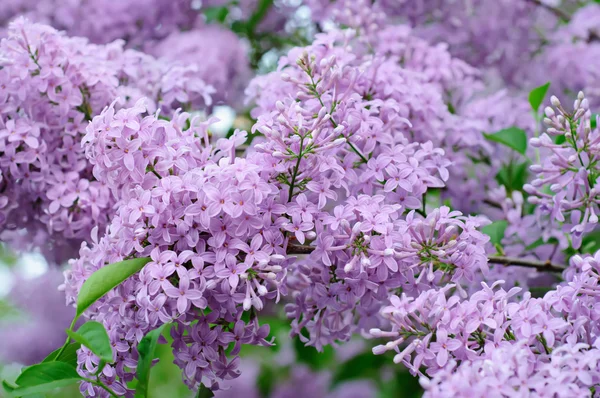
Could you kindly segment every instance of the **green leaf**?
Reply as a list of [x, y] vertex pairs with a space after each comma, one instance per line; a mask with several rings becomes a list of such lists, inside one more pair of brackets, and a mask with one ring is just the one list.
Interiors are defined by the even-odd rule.
[[79, 292], [77, 303], [77, 317], [79, 316], [95, 302], [100, 298], [131, 276], [140, 271], [150, 260], [150, 258], [136, 258], [111, 264], [100, 269], [93, 273], [84, 283]]
[[2, 380], [2, 385], [5, 391], [10, 394], [18, 387], [11, 384], [7, 381], [6, 380]]
[[528, 160], [521, 163], [516, 163], [512, 162], [507, 165], [503, 165], [496, 176], [498, 183], [504, 186], [510, 194], [514, 191], [522, 191], [524, 186], [528, 179], [530, 162]]
[[113, 353], [110, 341], [106, 330], [102, 324], [96, 321], [89, 321], [85, 323], [75, 332], [71, 330], [66, 330], [66, 332], [70, 338], [91, 350], [96, 355], [103, 361], [111, 363], [113, 362]]
[[225, 6], [215, 6], [213, 7], [208, 7], [204, 9], [204, 14], [207, 23], [217, 22], [222, 24], [224, 23], [229, 13], [229, 8]]
[[597, 119], [596, 119], [599, 115], [595, 113], [591, 115], [591, 117], [590, 124], [592, 129], [595, 129], [597, 126]]
[[138, 382], [136, 387], [135, 398], [144, 398], [147, 396], [150, 376], [150, 371], [155, 354], [155, 350], [158, 343], [158, 340], [167, 324], [160, 325], [160, 327], [149, 332], [144, 336], [138, 345], [138, 349], [139, 357], [137, 365], [137, 374]]
[[200, 386], [196, 395], [196, 398], [210, 398], [214, 397], [214, 393], [208, 388], [203, 384], [200, 384]]
[[593, 254], [600, 249], [600, 230], [597, 230], [590, 233], [583, 237], [581, 247], [581, 253]]
[[313, 346], [305, 346], [300, 339], [296, 337], [293, 340], [294, 350], [295, 350], [298, 362], [306, 364], [313, 370], [321, 370], [329, 367], [334, 362], [334, 352], [332, 346], [326, 346], [323, 348], [323, 352], [318, 352]]
[[63, 387], [72, 384], [80, 382], [82, 379], [79, 375], [74, 367], [63, 362], [48, 362], [38, 364], [25, 368], [16, 380], [17, 387], [11, 393], [18, 397], [27, 395], [47, 392], [59, 387]]
[[68, 345], [65, 350], [61, 353], [60, 357], [56, 358], [56, 356], [62, 348], [57, 349], [51, 353], [42, 361], [43, 363], [48, 362], [57, 361], [64, 362], [76, 367], [77, 363], [77, 352], [82, 344], [75, 342]]
[[502, 144], [513, 149], [518, 152], [524, 155], [526, 153], [527, 145], [527, 136], [525, 132], [521, 129], [515, 127], [511, 127], [491, 134], [484, 134], [485, 138], [491, 141], [497, 142]]
[[377, 395], [377, 398], [417, 398], [423, 396], [423, 390], [420, 385], [418, 378], [413, 376], [407, 371], [400, 371], [395, 374], [393, 378], [381, 384], [380, 389]]
[[550, 86], [550, 82], [533, 89], [529, 94], [529, 102], [534, 112], [538, 112], [539, 108], [543, 101]]
[[262, 364], [260, 368], [260, 371], [256, 379], [256, 385], [259, 393], [261, 397], [270, 397], [276, 382], [277, 375], [274, 369], [270, 366]]
[[492, 244], [497, 245], [501, 244], [501, 240], [504, 238], [505, 230], [508, 225], [507, 221], [503, 220], [499, 220], [481, 228], [481, 232], [489, 236], [490, 236], [490, 240]]
[[362, 379], [367, 378], [375, 380], [379, 380], [381, 376], [381, 369], [386, 365], [390, 363], [390, 357], [383, 355], [373, 355], [370, 351], [358, 355], [345, 362], [339, 366], [337, 366], [333, 378], [332, 383], [334, 386], [342, 382], [355, 379]]

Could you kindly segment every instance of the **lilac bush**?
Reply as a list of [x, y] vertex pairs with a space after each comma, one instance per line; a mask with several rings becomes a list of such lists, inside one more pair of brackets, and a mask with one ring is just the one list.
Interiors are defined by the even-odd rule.
[[[76, 312], [62, 347], [3, 387], [16, 397], [45, 391], [55, 385], [78, 383], [83, 396], [147, 397], [156, 346], [167, 342], [186, 386], [200, 396], [224, 396], [241, 388], [244, 353], [280, 350], [281, 328], [290, 336], [299, 365], [284, 369], [261, 368], [256, 387], [260, 396], [369, 396], [392, 385], [404, 369], [420, 383], [426, 396], [597, 396], [600, 373], [597, 286], [600, 279], [600, 245], [598, 241], [600, 130], [594, 108], [598, 103], [596, 5], [566, 0], [438, 1], [280, 1], [202, 2], [133, 0], [112, 7], [110, 2], [42, 2], [36, 9], [26, 1], [12, 2], [0, 13], [0, 21], [8, 21], [0, 47], [0, 238], [14, 249], [41, 251], [54, 266], [68, 262], [60, 289]], [[216, 133], [219, 120], [211, 113], [226, 103], [238, 116], [225, 136]], [[359, 341], [370, 349], [337, 363], [323, 359]]]

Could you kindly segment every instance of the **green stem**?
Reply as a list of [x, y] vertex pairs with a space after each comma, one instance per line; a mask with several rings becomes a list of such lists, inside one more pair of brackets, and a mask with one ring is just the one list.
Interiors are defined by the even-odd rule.
[[[69, 344], [70, 340], [70, 337], [67, 335], [65, 342], [57, 354], [54, 358], [54, 359], [59, 358]], [[75, 317], [72, 321], [68, 329], [72, 331], [78, 318], [79, 317]]]
[[[316, 85], [313, 77], [307, 70], [306, 74], [307, 73], [311, 81], [311, 85], [312, 91], [322, 107], [325, 107], [320, 94], [316, 89]], [[362, 162], [367, 163], [368, 159], [352, 144], [348, 137], [347, 141], [351, 149], [361, 158]], [[333, 117], [332, 114], [329, 120], [332, 124], [334, 128], [337, 128], [338, 126]]]
[[118, 395], [117, 395], [107, 386], [102, 382], [99, 378], [96, 380], [85, 378], [83, 378], [83, 380], [88, 382], [103, 389], [107, 392], [108, 392], [111, 397], [118, 398]]
[[304, 137], [302, 137], [301, 140], [300, 145], [300, 149], [297, 160], [296, 164], [294, 167], [292, 174], [292, 179], [290, 185], [289, 191], [288, 202], [292, 202], [291, 201], [293, 197], [293, 193], [295, 186], [295, 184], [300, 165], [301, 160], [303, 156], [303, 145]]

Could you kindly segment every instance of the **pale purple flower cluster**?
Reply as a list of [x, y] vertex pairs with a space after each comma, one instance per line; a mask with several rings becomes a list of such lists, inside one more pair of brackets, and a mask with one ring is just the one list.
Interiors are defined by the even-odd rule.
[[591, 385], [596, 383], [600, 374], [598, 367], [598, 359], [600, 352], [597, 348], [590, 348], [583, 344], [566, 344], [554, 350], [547, 361], [539, 361], [533, 351], [523, 343], [502, 346], [492, 352], [488, 357], [465, 362], [456, 368], [450, 367], [439, 372], [430, 380], [420, 379], [426, 390], [424, 397], [431, 398], [437, 397], [462, 396], [511, 397], [551, 396], [556, 397], [592, 397]]
[[529, 201], [538, 206], [545, 212], [550, 215], [551, 221], [560, 223], [565, 231], [569, 231], [573, 247], [578, 248], [581, 244], [584, 233], [592, 231], [598, 223], [598, 203], [597, 192], [600, 188], [596, 186], [598, 175], [598, 146], [600, 142], [600, 132], [591, 126], [591, 113], [588, 102], [581, 91], [574, 104], [572, 112], [567, 111], [556, 97], [552, 97], [552, 103], [555, 109], [546, 106], [544, 122], [550, 127], [541, 136], [530, 140], [531, 145], [547, 152], [542, 163], [531, 166], [531, 171], [537, 173], [537, 178], [523, 188], [531, 195]]
[[[11, 25], [9, 36], [0, 43], [0, 115], [0, 163], [1, 177], [0, 198], [0, 230], [4, 231], [4, 240], [19, 242], [19, 235], [15, 231], [26, 228], [31, 235], [44, 231], [61, 245], [68, 247], [71, 240], [77, 246], [81, 239], [88, 237], [92, 227], [106, 225], [110, 218], [114, 202], [105, 183], [96, 180], [81, 145], [81, 141], [88, 122], [118, 96], [122, 96], [125, 104], [143, 96], [154, 98], [154, 104], [168, 114], [182, 104], [193, 105], [197, 108], [210, 104], [213, 89], [197, 77], [195, 67], [163, 62], [132, 50], [125, 51], [121, 42], [105, 46], [91, 45], [85, 39], [69, 38], [49, 27], [30, 23], [21, 18]], [[68, 251], [64, 254], [54, 256], [59, 259], [73, 254]]]
[[250, 72], [248, 57], [248, 47], [232, 32], [213, 23], [212, 25], [204, 25], [188, 31], [180, 31], [174, 32], [156, 45], [149, 46], [148, 52], [158, 57], [163, 57], [170, 60], [197, 66], [195, 73], [214, 88], [213, 100], [215, 104], [226, 104], [238, 107], [243, 103], [243, 93], [250, 77]]
[[[282, 284], [286, 266], [284, 235], [280, 228], [288, 220], [279, 216], [275, 186], [263, 179], [260, 165], [235, 156], [235, 148], [246, 140], [243, 132], [211, 145], [206, 123], [199, 123], [188, 114], [175, 114], [172, 120], [161, 120], [152, 115], [144, 116], [146, 109], [140, 101], [136, 107], [116, 111], [110, 106], [90, 124], [86, 138], [86, 150], [99, 180], [105, 182], [119, 199], [117, 212], [105, 235], [91, 247], [83, 246], [78, 260], [72, 263], [65, 286], [69, 302], [75, 301], [78, 290], [89, 275], [101, 266], [128, 258], [149, 256], [151, 260], [138, 275], [130, 279], [99, 301], [86, 315], [104, 323], [116, 351], [116, 363], [104, 369], [103, 376], [120, 394], [125, 392], [125, 383], [134, 375], [127, 370], [136, 359], [136, 345], [147, 332], [167, 322], [175, 323], [171, 330], [176, 364], [183, 369], [185, 382], [193, 389], [201, 382], [217, 390], [219, 381], [237, 377], [238, 354], [242, 344], [268, 345], [268, 326], [260, 326], [254, 311], [260, 311], [267, 300], [277, 300], [285, 288]], [[83, 373], [93, 372], [99, 361], [83, 349], [80, 358]], [[84, 384], [82, 388], [93, 394], [91, 385]], [[250, 311], [250, 319], [241, 318], [245, 311]], [[233, 343], [233, 350], [225, 352]]]
[[4, 25], [17, 16], [23, 15], [36, 22], [49, 24], [57, 29], [64, 30], [73, 36], [83, 36], [95, 43], [108, 43], [114, 40], [123, 39], [134, 45], [140, 45], [149, 40], [161, 39], [173, 31], [192, 27], [194, 22], [198, 17], [198, 12], [192, 8], [193, 2], [186, 0], [130, 0], [122, 1], [102, 0], [96, 1], [74, 0], [67, 1], [57, 0], [6, 0], [0, 12], [0, 25]]
[[[40, 17], [96, 42], [120, 41], [97, 45], [18, 18], [0, 47], [0, 232], [11, 244], [69, 249], [86, 239], [65, 278], [67, 304], [74, 304], [85, 280], [104, 266], [133, 258], [149, 258], [147, 265], [94, 304], [84, 315], [105, 325], [113, 347], [114, 362], [103, 367], [99, 378], [117, 395], [130, 396], [138, 358], [137, 346], [145, 334], [169, 322], [175, 360], [188, 387], [221, 390], [240, 374], [240, 354], [243, 345], [272, 345], [268, 326], [259, 324], [259, 311], [289, 295], [285, 311], [291, 322], [292, 336], [317, 349], [347, 341], [355, 334], [388, 341], [372, 349], [376, 355], [389, 351], [422, 380], [429, 396], [474, 395], [496, 388], [499, 395], [585, 395], [600, 379], [597, 357], [599, 256], [573, 257], [561, 283], [540, 299], [527, 290], [539, 277], [538, 271], [503, 265], [538, 260], [567, 262], [569, 249], [578, 249], [584, 236], [596, 228], [599, 131], [592, 123], [588, 100], [581, 93], [568, 113], [554, 96], [545, 112], [548, 131], [537, 138], [537, 116], [521, 93], [483, 91], [490, 71], [513, 83], [528, 78], [520, 63], [545, 54], [538, 32], [555, 30], [556, 17], [545, 2], [516, 0], [470, 2], [306, 1], [323, 30], [308, 47], [293, 48], [280, 59], [276, 71], [254, 78], [245, 91], [254, 123], [246, 156], [238, 157], [248, 133], [236, 130], [226, 139], [213, 140], [213, 120], [201, 113], [215, 104], [239, 105], [238, 96], [249, 74], [246, 45], [224, 27], [198, 22], [197, 4], [158, 1], [147, 15], [138, 15], [152, 0], [125, 1], [106, 11], [107, 1], [81, 4], [76, 0], [55, 10], [39, 9]], [[264, 29], [281, 30], [283, 16], [268, 10], [265, 26], [251, 28], [238, 21], [253, 16], [256, 0], [237, 2], [225, 18], [251, 40]], [[494, 142], [483, 135], [512, 127], [523, 129], [532, 147], [514, 150], [509, 143]], [[299, 371], [290, 382], [306, 384], [308, 395], [337, 396], [324, 391], [329, 381], [323, 374]], [[565, 27], [584, 49], [595, 35], [593, 25], [578, 18]], [[102, 361], [84, 346], [78, 353], [78, 369], [85, 377], [93, 375]], [[502, 173], [517, 165], [522, 168], [517, 187], [501, 181]], [[481, 231], [493, 220], [507, 221], [493, 241]], [[83, 395], [105, 397], [107, 392], [87, 382], [80, 385]], [[414, 28], [389, 23], [397, 17], [430, 24]], [[531, 182], [526, 169], [528, 158], [544, 159], [530, 168], [537, 177]], [[499, 70], [478, 70], [456, 57], [457, 53], [473, 64]], [[580, 76], [588, 87], [596, 72], [589, 70]], [[284, 385], [274, 396], [298, 394]], [[328, 18], [349, 28], [334, 29]], [[131, 49], [137, 45], [154, 56]]]
[[416, 27], [419, 35], [435, 43], [446, 43], [453, 55], [477, 67], [494, 68], [509, 82], [518, 77], [524, 64], [531, 59], [542, 44], [544, 37], [537, 32], [551, 30], [556, 25], [557, 17], [534, 1], [524, 0], [444, 1], [432, 0], [378, 0], [373, 2], [345, 0], [310, 0], [306, 2], [313, 12], [313, 19], [319, 22], [334, 21], [339, 24], [365, 30], [376, 30], [382, 25], [382, 21], [400, 19]]
[[393, 362], [404, 363], [413, 372], [423, 377], [422, 383], [432, 396], [442, 396], [450, 391], [458, 395], [475, 394], [485, 388], [495, 388], [495, 396], [530, 396], [530, 394], [560, 396], [589, 396], [591, 387], [600, 380], [600, 369], [597, 350], [600, 330], [594, 320], [597, 316], [600, 261], [600, 252], [593, 256], [573, 256], [570, 267], [564, 273], [565, 281], [541, 298], [532, 298], [528, 292], [518, 301], [513, 299], [521, 288], [513, 288], [507, 291], [499, 287], [504, 281], [499, 281], [490, 286], [482, 282], [483, 289], [464, 300], [454, 294], [455, 286], [451, 285], [425, 292], [416, 298], [392, 296], [391, 305], [382, 310], [382, 315], [390, 320], [392, 327], [391, 331], [371, 330], [372, 336], [390, 338], [388, 343], [374, 347], [373, 352], [377, 355], [389, 350], [397, 351]]
[[[484, 245], [489, 238], [476, 230], [483, 221], [472, 217], [464, 217], [458, 212], [452, 212], [446, 207], [432, 211], [425, 220], [415, 216], [414, 210], [409, 213], [405, 220], [398, 218], [402, 213], [401, 205], [384, 205], [384, 197], [362, 195], [356, 198], [349, 198], [347, 204], [336, 206], [333, 215], [328, 215], [318, 222], [318, 232], [315, 249], [307, 262], [298, 266], [290, 277], [288, 284], [294, 292], [295, 302], [286, 306], [288, 317], [292, 318], [292, 332], [299, 335], [302, 340], [320, 350], [324, 344], [331, 344], [338, 340], [347, 341], [355, 331], [367, 331], [370, 327], [381, 324], [377, 311], [383, 300], [399, 288], [415, 297], [428, 288], [453, 281], [464, 282], [472, 280], [476, 272], [486, 272], [487, 266]], [[302, 334], [304, 328], [309, 332], [309, 339]]]

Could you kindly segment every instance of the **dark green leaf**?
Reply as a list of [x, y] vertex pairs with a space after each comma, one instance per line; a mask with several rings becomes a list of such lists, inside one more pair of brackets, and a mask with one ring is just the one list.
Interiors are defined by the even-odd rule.
[[69, 337], [80, 344], [85, 346], [89, 349], [102, 360], [109, 363], [113, 362], [113, 353], [110, 341], [107, 333], [103, 325], [96, 321], [89, 321], [85, 323], [75, 332], [71, 330], [66, 330]]
[[257, 377], [256, 382], [257, 388], [259, 393], [261, 397], [270, 397], [275, 385], [277, 375], [273, 368], [269, 366], [263, 364]]
[[481, 228], [481, 232], [490, 236], [490, 240], [492, 244], [496, 245], [497, 244], [501, 244], [501, 240], [504, 238], [505, 230], [508, 224], [506, 220], [499, 220]]
[[333, 363], [334, 357], [333, 347], [327, 346], [323, 347], [323, 352], [319, 352], [313, 347], [304, 345], [300, 339], [296, 337], [293, 340], [294, 347], [298, 362], [306, 364], [313, 370], [320, 370], [329, 367]]
[[208, 388], [203, 384], [200, 384], [200, 386], [196, 395], [196, 398], [209, 398], [214, 397], [214, 393]]
[[530, 162], [528, 160], [521, 163], [511, 163], [502, 167], [496, 176], [498, 183], [504, 186], [510, 194], [512, 191], [522, 191], [524, 186], [528, 179]]
[[554, 143], [558, 145], [562, 144], [566, 142], [566, 138], [564, 134], [562, 135], [560, 135], [554, 136]]
[[538, 112], [540, 106], [544, 100], [547, 92], [551, 82], [549, 82], [532, 90], [529, 95], [529, 102], [534, 112]]
[[158, 343], [158, 340], [167, 324], [163, 324], [158, 328], [151, 331], [143, 337], [138, 346], [139, 359], [137, 365], [137, 374], [138, 382], [136, 387], [135, 398], [143, 398], [147, 396], [150, 376], [150, 371], [155, 354], [155, 350]]
[[55, 350], [46, 357], [42, 362], [46, 362], [57, 361], [64, 362], [76, 367], [77, 363], [77, 350], [80, 348], [81, 344], [77, 342], [75, 342], [68, 345], [65, 350], [61, 353], [60, 357], [56, 358], [56, 356], [60, 350], [60, 348]]
[[32, 394], [48, 392], [56, 388], [65, 386], [79, 382], [82, 380], [74, 367], [63, 362], [48, 362], [38, 364], [25, 368], [16, 380], [17, 387], [11, 393], [18, 397]]
[[591, 116], [590, 124], [592, 129], [595, 129], [597, 126], [597, 117], [600, 115], [593, 113]]
[[399, 371], [392, 379], [383, 383], [377, 397], [380, 398], [417, 398], [423, 396], [423, 391], [419, 383], [418, 378], [413, 376], [407, 371]]
[[515, 127], [511, 127], [491, 134], [484, 134], [485, 138], [491, 141], [497, 142], [502, 144], [513, 149], [518, 152], [524, 155], [526, 153], [527, 145], [527, 136], [525, 132], [521, 129]]
[[239, 35], [246, 35], [248, 30], [247, 24], [245, 22], [241, 21], [234, 21], [231, 26], [231, 30], [235, 33]]
[[141, 270], [150, 260], [150, 258], [136, 258], [111, 264], [100, 269], [93, 273], [84, 283], [79, 293], [77, 303], [77, 316], [79, 316], [96, 301], [128, 278]]
[[354, 357], [337, 367], [333, 377], [332, 384], [335, 385], [348, 380], [367, 378], [376, 380], [380, 379], [382, 367], [390, 363], [390, 358], [383, 355], [373, 355], [370, 351]]
[[600, 230], [597, 230], [590, 233], [583, 237], [581, 247], [581, 253], [593, 254], [600, 249]]

